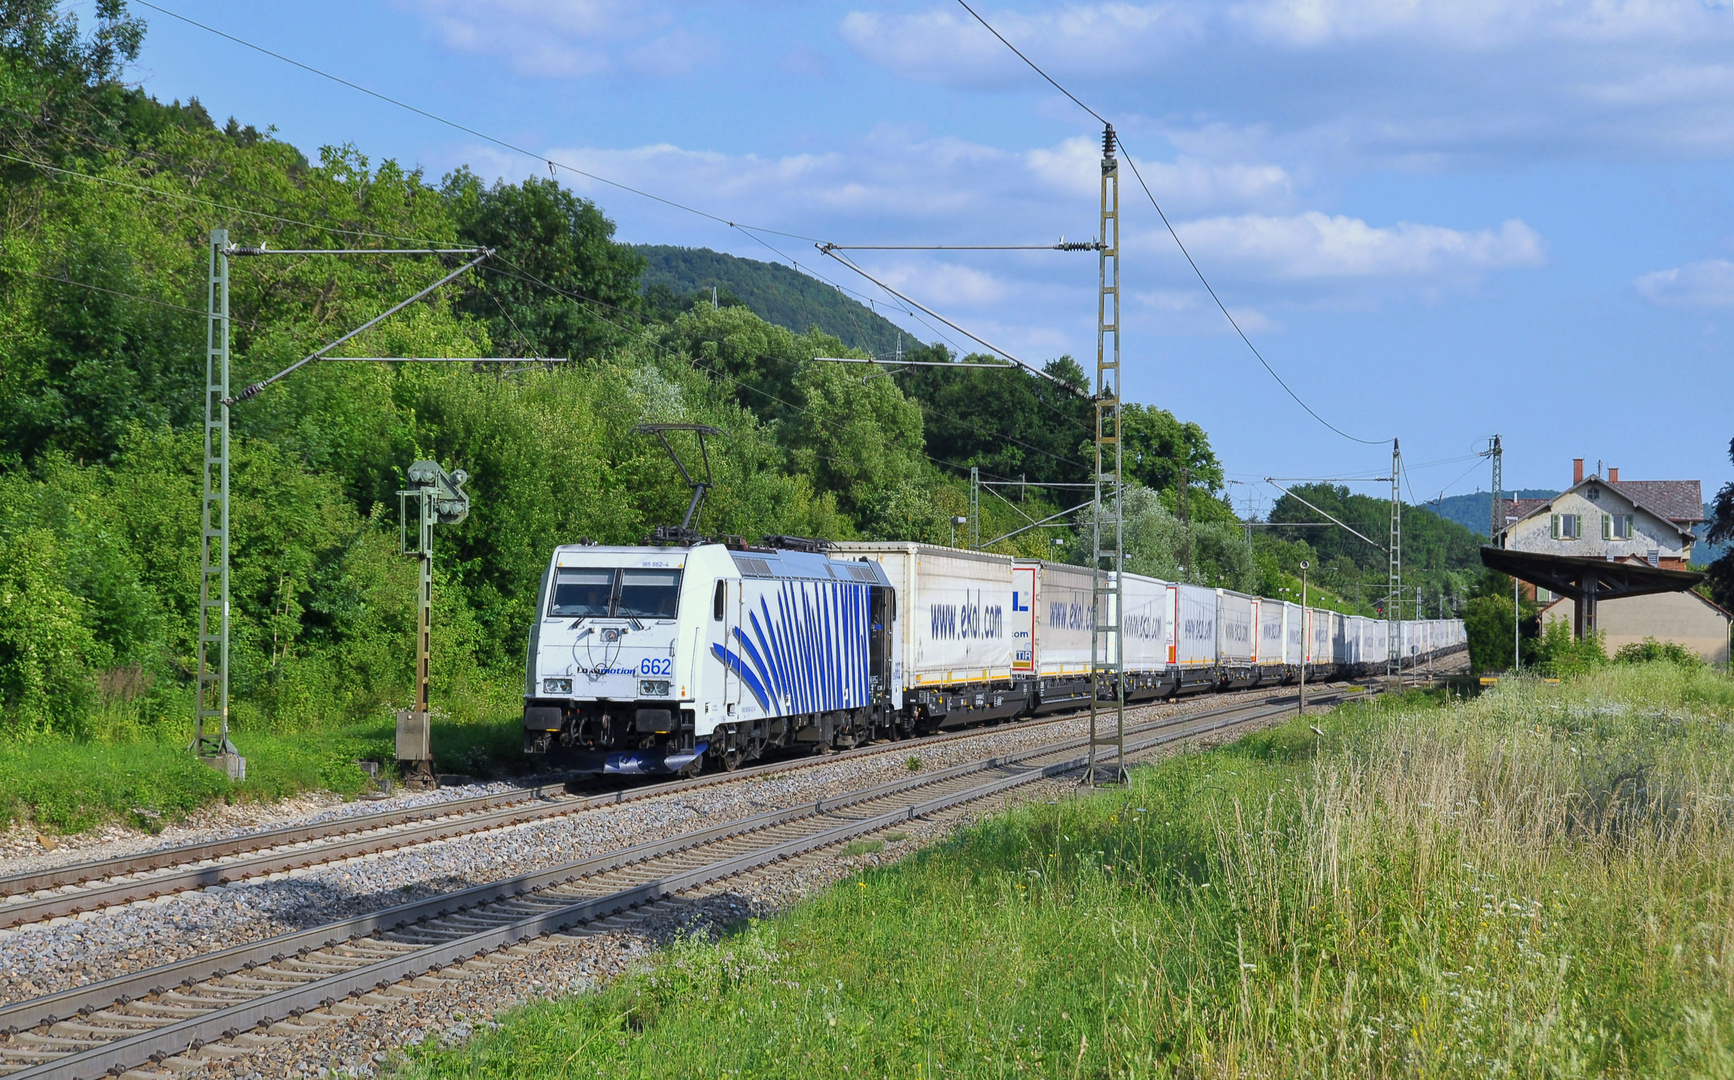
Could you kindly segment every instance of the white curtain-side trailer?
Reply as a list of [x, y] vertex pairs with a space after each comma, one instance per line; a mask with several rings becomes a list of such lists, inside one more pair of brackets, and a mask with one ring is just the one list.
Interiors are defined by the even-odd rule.
[[834, 558], [864, 557], [879, 564], [898, 594], [902, 689], [906, 708], [916, 709], [925, 728], [1016, 715], [1028, 710], [1035, 688], [1034, 676], [1014, 673], [1011, 628], [1014, 559], [1007, 556], [911, 543], [841, 542], [833, 545]]
[[1177, 684], [1175, 669], [1169, 660], [1172, 640], [1172, 586], [1156, 579], [1128, 573], [1122, 578], [1122, 592], [1125, 609], [1123, 624], [1124, 641], [1125, 691], [1128, 700], [1142, 700], [1165, 696], [1173, 692]]
[[1220, 672], [1220, 685], [1225, 688], [1235, 688], [1255, 685], [1259, 679], [1255, 662], [1256, 634], [1255, 599], [1248, 595], [1220, 588], [1215, 590], [1217, 602], [1218, 659]]
[[1174, 601], [1172, 662], [1176, 669], [1178, 691], [1187, 692], [1214, 688], [1217, 680], [1217, 598], [1215, 589], [1177, 582], [1171, 590]]
[[1092, 575], [1087, 568], [1038, 560], [1018, 559], [1013, 565], [1012, 616], [1013, 672], [1034, 679], [1035, 712], [1046, 712], [1088, 706], [1091, 685]]

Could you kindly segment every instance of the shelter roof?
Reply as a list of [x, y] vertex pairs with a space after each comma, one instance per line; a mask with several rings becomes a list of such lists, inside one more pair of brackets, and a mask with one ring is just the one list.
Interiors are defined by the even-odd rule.
[[1690, 590], [1705, 578], [1705, 574], [1652, 567], [1644, 560], [1615, 561], [1600, 557], [1572, 556], [1522, 551], [1484, 546], [1480, 550], [1482, 561], [1489, 568], [1561, 594], [1574, 597], [1593, 595], [1601, 599]]

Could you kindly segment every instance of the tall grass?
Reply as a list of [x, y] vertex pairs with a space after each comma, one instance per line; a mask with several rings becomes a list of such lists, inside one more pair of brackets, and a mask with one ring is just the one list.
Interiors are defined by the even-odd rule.
[[[382, 762], [388, 775], [395, 772], [395, 718], [388, 705], [374, 710], [373, 720], [323, 723], [282, 731], [250, 714], [236, 715], [231, 737], [248, 761], [248, 779], [235, 784], [188, 753], [191, 736], [191, 693], [159, 690], [139, 698], [104, 701], [84, 717], [76, 733], [0, 738], [0, 828], [22, 820], [48, 833], [75, 833], [114, 820], [151, 831], [213, 803], [266, 801], [317, 789], [353, 797], [371, 783], [357, 762], [366, 759]], [[528, 767], [515, 714], [518, 686], [503, 679], [480, 678], [450, 687], [436, 698], [431, 740], [437, 772], [478, 775], [509, 773]]]
[[855, 877], [782, 917], [755, 924], [719, 943], [685, 941], [650, 971], [595, 993], [522, 1010], [465, 1050], [416, 1053], [411, 1076], [1189, 1076], [1734, 1075], [1734, 684], [1709, 672], [1621, 664], [1561, 686], [1509, 681], [1475, 701], [1408, 698], [1345, 708], [1320, 727], [1290, 724], [1215, 752], [1180, 757], [1138, 772], [1127, 789], [1001, 815], [903, 864]]

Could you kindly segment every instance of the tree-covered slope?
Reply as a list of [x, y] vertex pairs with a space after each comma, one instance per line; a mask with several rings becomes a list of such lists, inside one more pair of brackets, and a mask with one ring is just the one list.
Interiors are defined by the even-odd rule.
[[643, 285], [653, 310], [689, 307], [701, 291], [707, 303], [714, 286], [720, 304], [742, 303], [766, 321], [799, 333], [815, 328], [840, 339], [845, 345], [881, 356], [895, 355], [900, 335], [905, 350], [920, 343], [910, 334], [845, 293], [789, 267], [700, 248], [659, 245], [635, 245], [634, 250], [645, 262]]
[[[1486, 537], [1490, 514], [1490, 492], [1478, 491], [1473, 493], [1446, 497], [1426, 503], [1427, 508], [1446, 520], [1454, 522], [1482, 536]], [[1549, 498], [1559, 492], [1552, 489], [1521, 489], [1514, 492], [1508, 488], [1503, 494], [1508, 499]]]

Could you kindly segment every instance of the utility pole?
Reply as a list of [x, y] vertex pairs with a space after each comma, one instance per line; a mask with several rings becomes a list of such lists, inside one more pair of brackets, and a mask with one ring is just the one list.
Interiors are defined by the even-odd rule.
[[1491, 458], [1491, 502], [1489, 544], [1493, 546], [1499, 546], [1499, 536], [1504, 524], [1504, 512], [1502, 494], [1502, 454], [1501, 435], [1495, 434], [1491, 439], [1491, 446], [1480, 454]]
[[1189, 488], [1189, 468], [1183, 463], [1179, 466], [1179, 485], [1177, 489], [1177, 511], [1183, 527], [1181, 564], [1183, 571], [1193, 566], [1191, 555], [1192, 542], [1188, 494]]
[[1399, 441], [1394, 437], [1391, 478], [1390, 529], [1390, 542], [1388, 552], [1388, 600], [1387, 604], [1388, 640], [1387, 674], [1399, 674], [1401, 669], [1401, 513], [1400, 485], [1401, 481], [1401, 462]]
[[969, 546], [971, 550], [978, 550], [980, 546], [980, 529], [979, 525], [980, 517], [979, 504], [980, 486], [979, 467], [972, 466], [970, 472], [969, 506], [968, 513], [970, 526], [969, 535]]
[[[229, 266], [227, 229], [213, 229], [208, 242], [207, 321], [203, 482], [202, 487], [201, 570], [198, 628], [198, 660], [194, 738], [190, 749], [201, 759], [237, 780], [245, 778], [245, 760], [229, 740], [230, 551], [229, 524], [230, 419], [229, 414]], [[207, 732], [207, 722], [215, 726], [216, 734]]]
[[1301, 617], [1303, 632], [1303, 640], [1301, 654], [1297, 716], [1304, 714], [1305, 702], [1306, 664], [1311, 643], [1310, 624], [1310, 614], [1307, 604], [1307, 572], [1310, 568], [1310, 562], [1303, 560], [1300, 565], [1302, 583], [1301, 604]]
[[[245, 760], [228, 738], [230, 662], [230, 409], [236, 403], [251, 400], [266, 388], [311, 363], [322, 360], [403, 361], [481, 363], [565, 362], [551, 358], [497, 357], [334, 357], [327, 354], [492, 257], [493, 249], [279, 249], [231, 245], [227, 229], [212, 229], [208, 243], [206, 376], [198, 658], [194, 737], [190, 749], [206, 763], [225, 771], [232, 780], [245, 778]], [[229, 259], [233, 256], [261, 257], [274, 255], [473, 256], [466, 263], [270, 377], [230, 393]]]
[[[1122, 591], [1123, 552], [1119, 262], [1118, 171], [1115, 134], [1111, 125], [1105, 125], [1102, 142], [1098, 318], [1098, 354], [1095, 390], [1095, 459], [1092, 528], [1092, 641], [1090, 735], [1086, 784], [1097, 784], [1097, 746], [1114, 746], [1116, 779], [1125, 777], [1125, 711], [1123, 678]], [[1100, 736], [1099, 715], [1105, 679], [1111, 682], [1115, 705], [1116, 731], [1112, 740]]]

